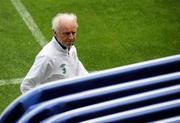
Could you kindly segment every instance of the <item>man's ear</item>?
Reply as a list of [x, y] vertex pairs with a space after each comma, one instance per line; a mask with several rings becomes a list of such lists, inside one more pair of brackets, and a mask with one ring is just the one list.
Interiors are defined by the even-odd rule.
[[56, 36], [56, 31], [54, 30], [52, 30], [54, 36]]

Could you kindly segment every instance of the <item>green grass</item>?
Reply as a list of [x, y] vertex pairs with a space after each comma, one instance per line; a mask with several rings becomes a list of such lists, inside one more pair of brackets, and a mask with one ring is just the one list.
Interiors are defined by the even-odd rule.
[[18, 88], [19, 88], [19, 87], [18, 83], [17, 85], [3, 85], [0, 89], [0, 101], [1, 99], [0, 111], [2, 112], [4, 108], [5, 108], [17, 97], [21, 94]]
[[[51, 39], [51, 26], [50, 24], [51, 18], [59, 12], [73, 12], [77, 14], [79, 23], [79, 29], [77, 41], [76, 43], [80, 57], [83, 62], [89, 71], [110, 68], [142, 61], [161, 57], [179, 53], [180, 49], [180, 30], [179, 32], [180, 24], [179, 14], [180, 10], [179, 6], [180, 2], [176, 0], [131, 0], [93, 0], [89, 1], [85, 0], [80, 0], [76, 1], [72, 0], [61, 1], [55, 0], [47, 0], [43, 3], [47, 4], [40, 4], [45, 0], [32, 0], [32, 2], [26, 1], [28, 0], [23, 0], [23, 2], [26, 6], [45, 35], [47, 39]], [[33, 5], [33, 9], [31, 9]]]
[[[31, 14], [37, 24], [47, 39], [50, 40], [52, 36], [51, 27], [51, 19], [59, 12], [72, 12], [77, 14], [78, 18], [79, 26], [76, 44], [80, 59], [89, 71], [100, 70], [111, 68], [157, 58], [168, 56], [180, 53], [180, 0], [75, 0], [68, 0], [64, 1], [56, 0], [21, 0]], [[14, 9], [9, 1], [3, 0], [0, 5], [0, 36], [1, 40], [0, 45], [0, 55], [1, 59], [0, 66], [0, 79], [8, 79], [22, 77], [26, 74], [32, 63], [36, 54], [40, 49], [40, 47], [32, 36], [30, 32]], [[19, 94], [19, 86], [12, 86], [15, 92], [12, 93], [8, 91], [11, 86], [0, 86], [0, 92], [7, 90], [3, 97], [0, 97], [1, 101], [5, 96], [11, 100], [16, 98]], [[1, 111], [6, 107], [8, 103], [4, 103], [2, 102], [0, 110]]]
[[[32, 36], [31, 33], [26, 26], [14, 8], [9, 0], [1, 0], [0, 9], [0, 59], [1, 57], [0, 64], [0, 80], [6, 79], [21, 78], [25, 76], [34, 60], [35, 55], [37, 54], [40, 49], [39, 45]], [[10, 85], [8, 86], [0, 86], [0, 112], [14, 99], [19, 95], [20, 95], [18, 86]]]
[[22, 77], [25, 75], [33, 61], [34, 61], [34, 57], [39, 50], [40, 50], [40, 46], [39, 45], [32, 36], [31, 33], [26, 26], [12, 5], [10, 1], [6, 0], [0, 0], [2, 1], [0, 5], [0, 40], [1, 38], [0, 45], [0, 59], [1, 57], [0, 66], [0, 79], [6, 79]]

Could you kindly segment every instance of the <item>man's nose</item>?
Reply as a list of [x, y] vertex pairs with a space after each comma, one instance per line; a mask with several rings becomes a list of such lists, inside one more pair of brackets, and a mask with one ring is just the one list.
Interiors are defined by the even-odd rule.
[[73, 37], [74, 37], [72, 33], [69, 34], [69, 39], [73, 39]]

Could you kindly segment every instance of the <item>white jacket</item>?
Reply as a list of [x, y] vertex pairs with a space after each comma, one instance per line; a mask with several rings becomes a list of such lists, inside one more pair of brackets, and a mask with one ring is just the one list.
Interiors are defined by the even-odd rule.
[[75, 46], [73, 46], [69, 49], [71, 50], [65, 49], [63, 49], [53, 36], [51, 41], [44, 47], [36, 57], [35, 61], [33, 65], [24, 79], [21, 84], [21, 86], [20, 88], [22, 93], [24, 93], [29, 90], [41, 84], [46, 83], [52, 81], [68, 78], [78, 76], [83, 75], [88, 73], [78, 58]]

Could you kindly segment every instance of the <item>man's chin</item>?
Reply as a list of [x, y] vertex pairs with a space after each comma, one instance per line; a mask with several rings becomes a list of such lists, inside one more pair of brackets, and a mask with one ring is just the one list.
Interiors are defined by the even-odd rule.
[[73, 44], [74, 43], [70, 43], [65, 46], [70, 47], [73, 45]]
[[66, 45], [67, 48], [70, 48], [74, 45], [72, 44], [70, 45]]

